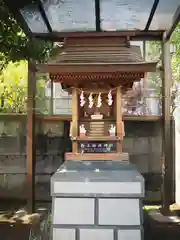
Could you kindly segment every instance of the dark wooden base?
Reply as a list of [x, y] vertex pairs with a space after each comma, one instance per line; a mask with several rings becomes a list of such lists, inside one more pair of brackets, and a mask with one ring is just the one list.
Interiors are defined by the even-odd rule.
[[149, 210], [145, 211], [144, 218], [144, 223], [145, 221], [144, 228], [144, 233], [145, 231], [144, 239], [150, 240], [154, 239], [158, 239], [169, 240], [169, 239], [178, 240], [180, 239], [180, 230], [179, 223], [180, 225], [179, 218], [179, 217], [172, 212], [171, 211], [171, 216], [165, 216], [161, 213], [159, 209], [151, 209], [153, 210]]
[[0, 231], [2, 239], [6, 240], [17, 239], [25, 240], [29, 239], [32, 226], [28, 224], [20, 224], [4, 223], [0, 223]]
[[5, 240], [13, 240], [11, 239], [18, 240], [28, 240], [39, 239], [48, 240], [49, 238], [49, 232], [48, 227], [49, 229], [48, 220], [48, 211], [45, 209], [37, 209], [37, 213], [28, 215], [26, 211], [24, 210], [20, 210], [17, 212], [13, 212], [9, 211], [0, 213], [0, 239]]
[[81, 154], [83, 153], [76, 153], [69, 152], [65, 153], [65, 160], [74, 160], [78, 161], [91, 160], [113, 160], [124, 161], [128, 161], [129, 159], [129, 154], [127, 153], [87, 153]]

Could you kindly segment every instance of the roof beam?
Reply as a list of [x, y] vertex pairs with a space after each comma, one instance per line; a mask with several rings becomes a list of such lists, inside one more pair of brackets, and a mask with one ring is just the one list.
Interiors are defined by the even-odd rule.
[[159, 0], [154, 0], [154, 2], [149, 16], [146, 26], [144, 30], [147, 31], [148, 31], [152, 21], [157, 8], [159, 3]]
[[44, 21], [46, 25], [49, 32], [52, 32], [52, 28], [50, 24], [47, 16], [45, 10], [41, 1], [42, 0], [38, 0], [37, 2], [39, 9], [39, 10]]
[[121, 31], [97, 32], [63, 32], [59, 33], [55, 32], [49, 33], [37, 33], [31, 34], [35, 37], [40, 39], [53, 41], [57, 42], [62, 41], [65, 39], [63, 38], [68, 38], [91, 37], [95, 38], [104, 37], [129, 37], [129, 39], [133, 41], [134, 40], [138, 41], [149, 40], [154, 40], [161, 41], [164, 31], [143, 31], [134, 30], [130, 31]]
[[94, 0], [95, 2], [95, 15], [96, 27], [96, 31], [99, 32], [101, 31], [101, 26], [100, 11], [100, 0]]
[[171, 27], [169, 28], [163, 38], [164, 43], [165, 42], [169, 40], [178, 23], [180, 22], [180, 4], [176, 11], [174, 15]]

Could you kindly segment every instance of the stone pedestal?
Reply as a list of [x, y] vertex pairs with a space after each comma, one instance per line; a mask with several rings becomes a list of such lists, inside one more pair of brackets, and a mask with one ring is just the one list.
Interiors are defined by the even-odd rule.
[[53, 176], [51, 180], [52, 208], [52, 228], [53, 240], [57, 240], [61, 239], [66, 240], [90, 240], [94, 239], [103, 240], [141, 240], [143, 233], [143, 220], [142, 213], [141, 198], [144, 197], [144, 179], [136, 169], [132, 165], [127, 162], [113, 161], [66, 161], [57, 171]]

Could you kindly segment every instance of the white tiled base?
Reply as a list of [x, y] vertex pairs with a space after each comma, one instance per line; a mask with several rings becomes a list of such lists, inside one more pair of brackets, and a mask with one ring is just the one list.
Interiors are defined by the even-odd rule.
[[113, 240], [114, 235], [113, 234], [113, 229], [80, 229], [80, 240], [91, 240], [95, 239], [102, 240]]
[[133, 225], [138, 226], [140, 225], [140, 218], [139, 199], [116, 199], [110, 198], [112, 199], [99, 199], [99, 215], [98, 213], [99, 218], [98, 221], [99, 225], [110, 225], [119, 226], [117, 225], [125, 226], [129, 226]]
[[54, 207], [53, 216], [53, 224], [68, 225], [68, 224], [79, 225], [93, 225], [94, 223], [94, 199], [92, 198], [55, 198], [54, 200], [54, 204], [53, 209]]
[[53, 240], [75, 240], [75, 229], [53, 229]]
[[131, 230], [127, 229], [129, 230], [119, 230], [118, 233], [118, 240], [141, 240], [141, 231], [139, 230], [134, 230], [136, 229]]
[[62, 194], [60, 193], [67, 194], [99, 194], [97, 193], [106, 194], [115, 194], [119, 193], [124, 194], [133, 194], [140, 195], [142, 190], [141, 187], [141, 183], [139, 182], [109, 182], [105, 183], [101, 182], [89, 182], [85, 183], [81, 182], [57, 182], [59, 181], [53, 183], [53, 193], [56, 194]]
[[[143, 210], [140, 203], [141, 199], [144, 195], [144, 180], [134, 167], [127, 163], [108, 161], [103, 162], [89, 161], [84, 162], [68, 161], [58, 170], [52, 178], [51, 187], [51, 191], [53, 199], [52, 204], [52, 230], [53, 240], [142, 240], [142, 230], [143, 226], [142, 215]], [[98, 172], [94, 171], [99, 168]]]
[[[65, 229], [61, 228], [63, 229], [53, 229], [53, 240], [94, 240], [92, 239], [97, 240], [95, 239], [102, 240], [114, 240], [114, 230], [112, 229], [94, 229], [96, 228], [88, 229], [79, 229], [79, 239], [76, 239], [75, 229]], [[135, 229], [128, 229], [124, 230], [120, 229], [121, 230], [117, 230], [117, 240], [141, 240], [141, 230]]]

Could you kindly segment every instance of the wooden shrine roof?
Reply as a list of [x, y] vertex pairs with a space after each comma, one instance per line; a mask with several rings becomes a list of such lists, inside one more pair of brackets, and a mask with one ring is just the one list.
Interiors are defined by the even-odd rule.
[[61, 73], [80, 72], [98, 72], [97, 68], [104, 65], [106, 69], [100, 72], [117, 72], [115, 71], [125, 72], [140, 72], [138, 71], [147, 72], [152, 72], [156, 71], [156, 62], [145, 62], [141, 55], [141, 51], [139, 46], [130, 46], [130, 45], [126, 38], [108, 37], [103, 38], [74, 38], [66, 39], [63, 47], [57, 55], [46, 64], [39, 65], [38, 68], [41, 71], [49, 72], [55, 74]]
[[125, 38], [109, 37], [104, 38], [74, 38], [66, 39], [63, 49], [59, 52], [56, 57], [46, 64], [37, 65], [37, 70], [43, 72], [49, 72], [52, 80], [64, 83], [68, 85], [72, 85], [78, 87], [80, 86], [83, 87], [91, 82], [97, 82], [104, 81], [112, 85], [111, 87], [118, 85], [125, 85], [131, 87], [134, 81], [138, 81], [143, 78], [145, 72], [152, 72], [156, 71], [157, 62], [145, 62], [141, 55], [141, 51], [139, 46], [130, 46], [129, 41]]
[[103, 38], [96, 39], [92, 38], [90, 39], [81, 39], [83, 40], [75, 39], [68, 39], [65, 43], [64, 49], [53, 59], [48, 64], [75, 63], [99, 63], [97, 62], [106, 63], [126, 63], [124, 62], [133, 63], [145, 62], [144, 61], [141, 55], [140, 46], [130, 46], [128, 42], [123, 41], [118, 38], [109, 38], [101, 39]]

